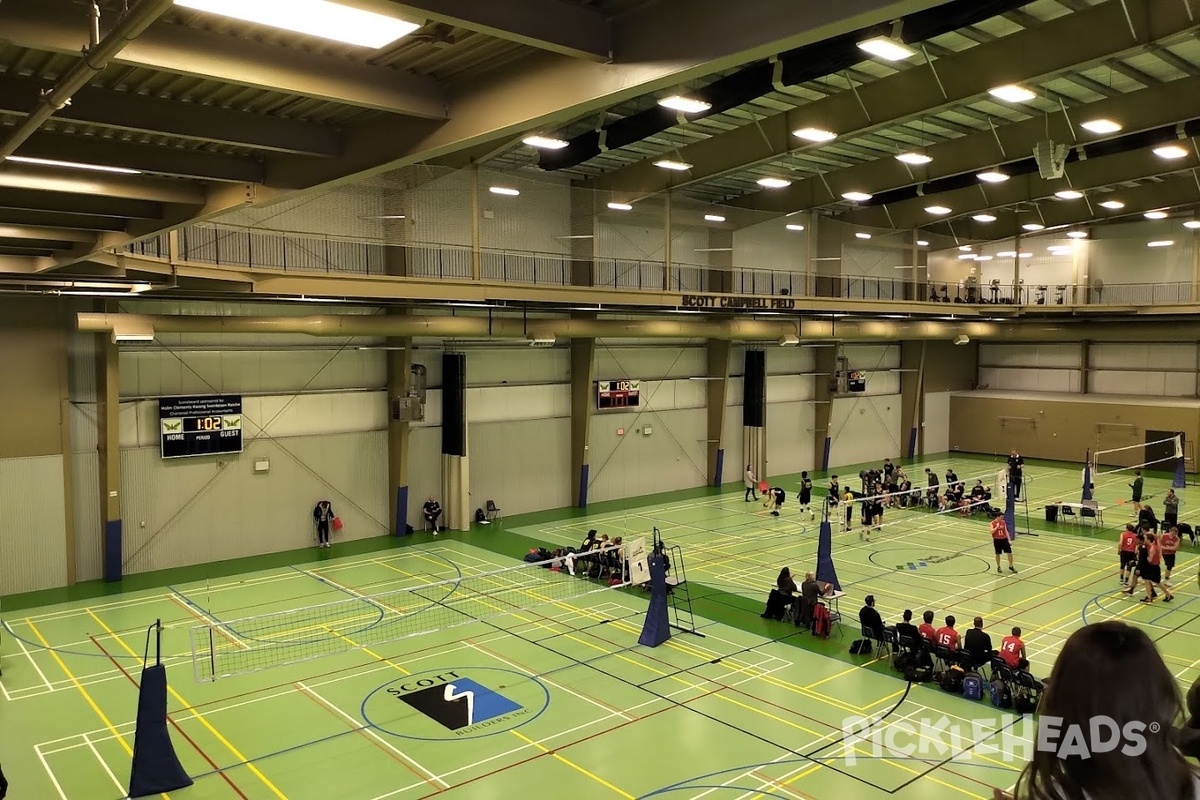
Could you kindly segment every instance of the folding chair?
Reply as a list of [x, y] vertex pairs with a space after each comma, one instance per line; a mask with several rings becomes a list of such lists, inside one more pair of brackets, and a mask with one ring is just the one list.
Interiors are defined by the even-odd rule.
[[886, 655], [888, 649], [886, 640], [882, 637], [877, 637], [874, 630], [870, 626], [862, 625], [861, 628], [862, 637], [867, 640], [874, 643], [874, 656], [877, 658], [882, 655]]
[[494, 500], [490, 499], [486, 501], [485, 507], [486, 517], [489, 521], [502, 520], [502, 516], [501, 509], [495, 504]]
[[1060, 508], [1063, 521], [1066, 521], [1068, 517], [1072, 523], [1079, 523], [1079, 518], [1076, 514], [1074, 509], [1070, 506], [1063, 504]]
[[1090, 519], [1093, 527], [1098, 527], [1098, 504], [1094, 501], [1084, 501], [1080, 510], [1080, 517], [1081, 521], [1085, 519]]
[[783, 621], [789, 623], [796, 625], [800, 624], [799, 598], [792, 598], [791, 601], [786, 603], [784, 612]]
[[944, 671], [957, 662], [954, 653], [946, 645], [935, 645], [933, 648], [933, 656], [940, 669], [937, 671]]

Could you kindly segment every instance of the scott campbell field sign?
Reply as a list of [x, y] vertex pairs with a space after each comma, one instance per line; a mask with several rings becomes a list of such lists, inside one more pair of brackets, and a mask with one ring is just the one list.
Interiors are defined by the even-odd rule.
[[758, 297], [714, 295], [682, 295], [681, 307], [688, 308], [701, 308], [735, 310], [790, 310], [796, 307], [794, 298], [788, 297]]

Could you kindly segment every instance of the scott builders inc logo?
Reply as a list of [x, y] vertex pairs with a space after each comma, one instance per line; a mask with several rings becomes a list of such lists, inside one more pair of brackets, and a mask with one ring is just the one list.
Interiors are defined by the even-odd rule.
[[388, 693], [459, 736], [483, 728], [508, 722], [516, 715], [527, 713], [520, 704], [468, 677], [449, 671], [430, 677], [422, 678], [387, 689]]

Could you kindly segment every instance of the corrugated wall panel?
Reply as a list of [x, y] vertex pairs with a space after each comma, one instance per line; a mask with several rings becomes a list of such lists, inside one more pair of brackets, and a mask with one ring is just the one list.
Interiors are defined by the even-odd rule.
[[23, 458], [0, 459], [0, 502], [4, 509], [4, 519], [0, 526], [0, 585], [4, 594], [24, 592], [66, 585], [67, 572], [66, 555], [66, 518], [64, 504], [64, 479], [62, 455]]
[[[411, 432], [409, 454], [409, 498], [408, 523], [419, 531], [421, 527], [421, 506], [431, 494], [443, 502], [442, 486], [441, 426], [429, 427], [414, 427]], [[469, 453], [473, 452], [473, 444], [468, 440]], [[478, 507], [478, 502], [471, 508]]]
[[[813, 428], [815, 423], [815, 409], [812, 403], [802, 402], [768, 402], [766, 422], [767, 443], [766, 447], [768, 476], [789, 475], [814, 468]], [[790, 497], [796, 492], [796, 486], [783, 486]]]
[[474, 423], [469, 426], [470, 448], [470, 473], [472, 509], [482, 506], [490, 498], [507, 514], [565, 507], [572, 504], [575, 481], [571, 475], [569, 446], [571, 421], [569, 417], [508, 422]]
[[[591, 441], [591, 480], [590, 499], [594, 501], [623, 498], [705, 485], [707, 478], [707, 416], [704, 408], [655, 412], [607, 414], [594, 420]], [[615, 435], [618, 428], [625, 428], [624, 436]], [[650, 428], [650, 436], [641, 433], [646, 427]]]
[[103, 577], [102, 547], [103, 524], [101, 517], [97, 452], [73, 453], [72, 458], [74, 527], [76, 556], [76, 581], [96, 580]]
[[830, 460], [831, 466], [851, 465], [865, 462], [881, 462], [883, 458], [897, 458], [903, 451], [901, 429], [901, 395], [839, 399], [832, 400], [829, 435], [832, 440]]

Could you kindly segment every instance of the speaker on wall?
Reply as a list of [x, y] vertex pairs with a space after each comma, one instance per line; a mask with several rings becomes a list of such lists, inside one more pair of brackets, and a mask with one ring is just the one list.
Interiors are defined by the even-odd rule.
[[442, 418], [442, 451], [443, 455], [466, 456], [465, 379], [466, 358], [464, 354], [445, 353], [443, 357]]

